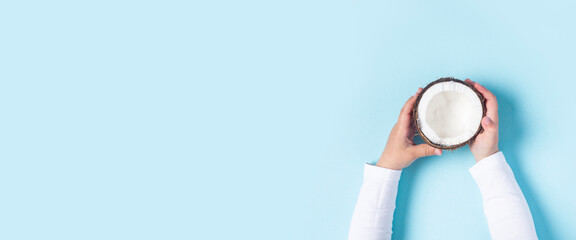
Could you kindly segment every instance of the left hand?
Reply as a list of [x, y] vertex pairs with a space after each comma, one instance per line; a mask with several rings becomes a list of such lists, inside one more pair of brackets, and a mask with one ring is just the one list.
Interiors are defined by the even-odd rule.
[[416, 130], [412, 120], [412, 109], [416, 99], [423, 89], [419, 88], [416, 94], [410, 97], [403, 107], [400, 114], [398, 121], [392, 129], [385, 148], [379, 160], [376, 165], [382, 167], [395, 170], [400, 170], [409, 166], [418, 158], [433, 155], [441, 155], [442, 151], [425, 143], [416, 145], [413, 141]]

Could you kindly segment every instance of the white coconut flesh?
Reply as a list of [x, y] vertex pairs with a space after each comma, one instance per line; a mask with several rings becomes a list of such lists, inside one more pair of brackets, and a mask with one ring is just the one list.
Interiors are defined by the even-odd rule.
[[438, 145], [449, 146], [457, 145], [466, 142], [475, 135], [480, 126], [483, 115], [483, 111], [482, 102], [478, 95], [472, 89], [466, 85], [458, 82], [449, 81], [447, 82], [441, 82], [431, 86], [422, 95], [417, 108], [418, 122], [422, 133], [430, 141]]

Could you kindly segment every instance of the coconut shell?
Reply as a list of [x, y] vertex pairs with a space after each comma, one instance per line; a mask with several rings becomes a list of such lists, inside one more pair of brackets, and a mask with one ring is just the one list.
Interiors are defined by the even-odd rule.
[[454, 150], [462, 147], [472, 142], [483, 130], [481, 123], [475, 134], [471, 138], [466, 141], [456, 145], [447, 146], [433, 143], [422, 133], [419, 122], [417, 109], [422, 96], [429, 88], [436, 84], [443, 82], [457, 82], [465, 85], [469, 87], [477, 94], [481, 101], [482, 105], [482, 117], [486, 116], [486, 106], [485, 102], [486, 100], [481, 93], [472, 86], [464, 81], [451, 77], [445, 77], [436, 80], [428, 84], [422, 91], [418, 96], [413, 106], [412, 115], [413, 123], [416, 129], [418, 135], [428, 144], [436, 148], [447, 150]]

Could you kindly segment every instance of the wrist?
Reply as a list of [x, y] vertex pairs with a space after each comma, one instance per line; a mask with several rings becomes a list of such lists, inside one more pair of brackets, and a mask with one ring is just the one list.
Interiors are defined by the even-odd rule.
[[388, 169], [395, 170], [402, 170], [404, 167], [397, 163], [392, 161], [388, 161], [385, 159], [381, 159], [376, 163], [376, 167], [377, 166]]
[[490, 150], [485, 153], [481, 154], [474, 154], [474, 159], [475, 157], [476, 162], [478, 162], [494, 154], [499, 152], [500, 151], [498, 147], [495, 148]]

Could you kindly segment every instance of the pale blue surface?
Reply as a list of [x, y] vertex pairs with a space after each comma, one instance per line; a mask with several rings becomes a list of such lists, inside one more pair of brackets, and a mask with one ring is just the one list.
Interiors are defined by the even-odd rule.
[[[576, 239], [574, 190], [576, 163], [571, 142], [575, 134], [574, 65], [576, 56], [573, 3], [556, 1], [537, 2], [515, 1], [209, 1], [191, 3], [183, 1], [51, 1], [0, 3], [0, 118], [0, 239], [345, 239], [361, 182], [363, 163], [377, 160], [404, 101], [418, 88], [439, 77], [471, 78], [488, 86], [500, 99], [501, 146], [529, 202], [540, 239]], [[419, 160], [403, 173], [394, 225], [395, 239], [489, 239], [489, 234], [482, 210], [480, 195], [467, 170], [474, 162], [467, 148], [443, 156]]]

